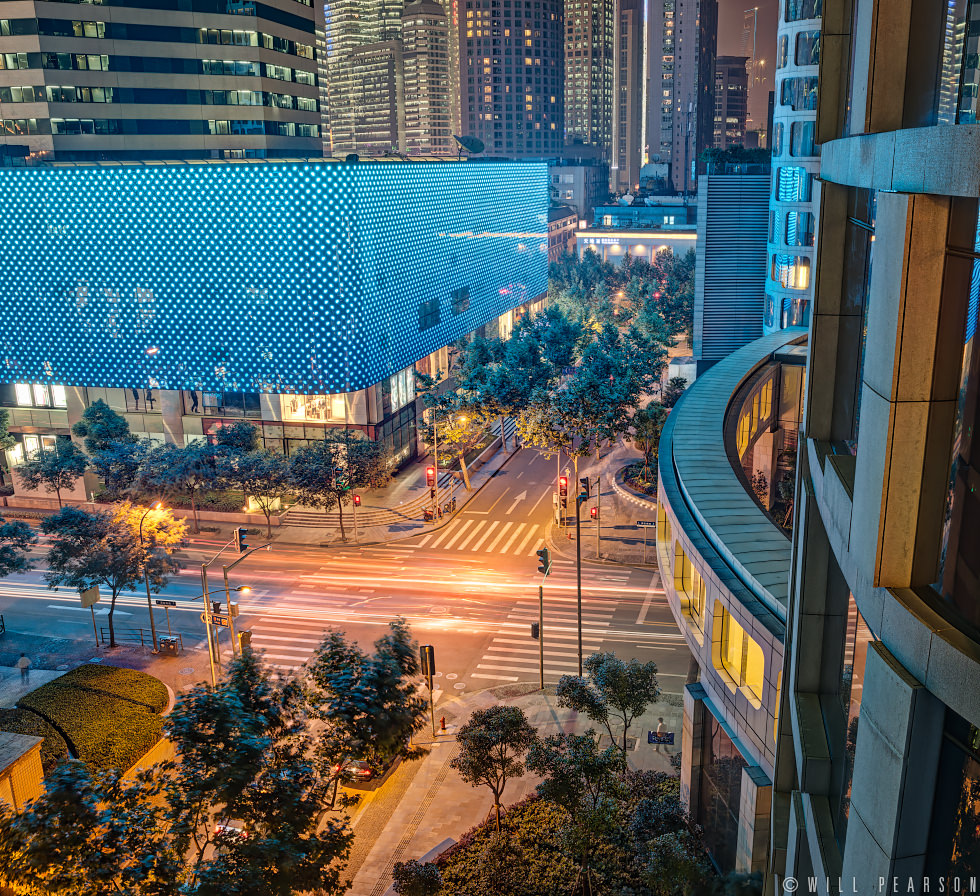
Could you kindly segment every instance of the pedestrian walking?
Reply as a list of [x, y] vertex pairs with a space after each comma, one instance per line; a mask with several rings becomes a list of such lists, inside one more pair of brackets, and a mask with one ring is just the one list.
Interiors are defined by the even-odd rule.
[[191, 408], [191, 413], [198, 413], [199, 403], [198, 393], [194, 390], [190, 390]]
[[24, 653], [21, 653], [20, 657], [16, 664], [17, 668], [19, 668], [21, 672], [21, 678], [22, 682], [29, 682], [29, 677], [31, 662]]
[[[666, 732], [665, 727], [664, 721], [663, 717], [658, 717], [658, 725], [656, 731], [658, 742], [656, 747], [656, 751], [660, 753], [660, 740]], [[666, 753], [666, 747], [665, 750]]]

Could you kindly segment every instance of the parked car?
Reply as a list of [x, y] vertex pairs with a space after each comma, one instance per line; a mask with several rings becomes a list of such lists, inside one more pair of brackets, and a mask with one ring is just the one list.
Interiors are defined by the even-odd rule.
[[342, 769], [340, 764], [334, 766], [332, 774], [337, 775], [339, 772], [342, 780], [357, 781], [361, 782], [370, 780], [375, 777], [375, 771], [367, 761], [355, 759], [348, 761]]

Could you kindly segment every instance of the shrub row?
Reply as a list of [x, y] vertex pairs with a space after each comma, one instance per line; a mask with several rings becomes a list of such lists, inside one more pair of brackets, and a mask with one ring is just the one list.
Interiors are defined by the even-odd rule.
[[77, 686], [145, 705], [151, 712], [158, 713], [166, 707], [169, 701], [169, 695], [166, 687], [159, 679], [137, 670], [93, 663], [87, 663], [69, 672], [55, 680], [52, 684], [63, 687]]
[[45, 774], [49, 774], [62, 762], [68, 758], [68, 748], [64, 739], [52, 725], [40, 716], [26, 709], [14, 708], [0, 708], [0, 731], [45, 738], [41, 746], [41, 761]]

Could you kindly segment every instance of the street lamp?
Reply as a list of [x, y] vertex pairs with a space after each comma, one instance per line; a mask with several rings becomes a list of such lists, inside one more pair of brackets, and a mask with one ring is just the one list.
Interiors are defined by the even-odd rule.
[[164, 509], [162, 502], [156, 501], [145, 511], [141, 517], [139, 527], [139, 536], [141, 549], [143, 553], [144, 576], [153, 648], [154, 653], [158, 652], [158, 645], [153, 614], [153, 610], [148, 572], [148, 556], [145, 551], [144, 547], [143, 524], [147, 515], [154, 510]]

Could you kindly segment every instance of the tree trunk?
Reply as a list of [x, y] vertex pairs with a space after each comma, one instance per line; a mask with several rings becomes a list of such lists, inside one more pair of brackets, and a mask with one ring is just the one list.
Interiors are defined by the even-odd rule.
[[56, 495], [58, 504], [60, 510], [63, 506], [61, 498], [60, 489], [56, 487], [55, 492], [56, 490]]
[[466, 490], [471, 491], [472, 489], [470, 481], [469, 474], [465, 459], [464, 452], [461, 451], [459, 455], [460, 466]]
[[192, 514], [194, 521], [194, 534], [199, 534], [200, 530], [197, 508], [196, 497], [196, 493], [191, 490], [191, 497], [190, 497]]
[[342, 542], [347, 540], [346, 536], [343, 513], [343, 503], [342, 498], [338, 498], [338, 509], [340, 528]]
[[113, 617], [117, 595], [116, 593], [113, 593], [107, 618], [110, 638], [110, 648], [115, 648], [116, 646], [114, 632], [114, 624]]
[[499, 796], [495, 794], [494, 797], [494, 805], [496, 820], [496, 829], [499, 834], [501, 831], [501, 806], [499, 800]]
[[508, 449], [507, 440], [505, 432], [505, 418], [502, 414], [499, 418], [500, 427], [502, 444], [503, 450], [506, 452]]
[[267, 523], [267, 537], [270, 541], [272, 537], [271, 532], [271, 509], [266, 509], [263, 505], [263, 511], [266, 517]]

